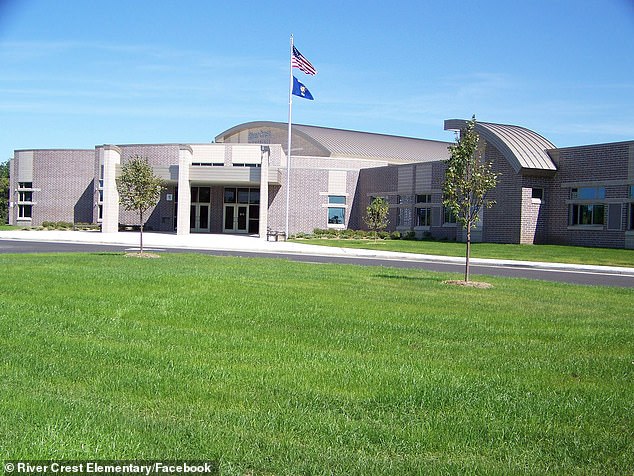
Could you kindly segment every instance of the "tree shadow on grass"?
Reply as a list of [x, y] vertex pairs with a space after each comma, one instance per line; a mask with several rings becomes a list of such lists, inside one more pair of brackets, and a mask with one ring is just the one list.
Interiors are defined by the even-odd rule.
[[377, 278], [388, 279], [403, 280], [414, 281], [433, 282], [437, 283], [441, 282], [442, 278], [434, 276], [426, 276], [416, 277], [399, 275], [379, 274], [378, 275], [374, 275], [371, 277]]

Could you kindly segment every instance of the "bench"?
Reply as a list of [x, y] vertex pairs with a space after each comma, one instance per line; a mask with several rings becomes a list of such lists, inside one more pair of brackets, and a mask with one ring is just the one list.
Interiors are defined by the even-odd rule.
[[267, 229], [267, 241], [271, 241], [271, 238], [274, 238], [274, 242], [275, 240], [276, 242], [280, 240], [281, 237], [282, 241], [286, 241], [286, 233], [282, 231], [276, 231], [269, 229]]

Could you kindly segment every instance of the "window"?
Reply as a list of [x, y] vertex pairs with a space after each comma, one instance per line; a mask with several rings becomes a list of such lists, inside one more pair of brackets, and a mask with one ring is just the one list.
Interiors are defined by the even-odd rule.
[[416, 197], [416, 203], [431, 203], [431, 194], [417, 194]]
[[[570, 205], [569, 214], [569, 225], [573, 226], [586, 225], [604, 225], [605, 221], [605, 205], [601, 203], [574, 203]], [[571, 189], [570, 196], [571, 200], [588, 201], [605, 199], [605, 187], [580, 187]]]
[[329, 195], [328, 198], [328, 203], [331, 204], [345, 204], [346, 202], [346, 197], [344, 196]]
[[225, 188], [224, 191], [224, 203], [236, 203], [236, 189], [234, 188]]
[[19, 191], [18, 194], [18, 201], [21, 202], [32, 202], [32, 191]]
[[32, 205], [19, 205], [18, 208], [18, 218], [23, 219], [31, 219], [32, 217]]
[[604, 214], [605, 208], [603, 204], [572, 204], [570, 207], [570, 225], [604, 225]]
[[417, 208], [416, 211], [416, 226], [423, 227], [427, 227], [431, 226], [431, 208]]
[[[191, 187], [191, 203], [211, 203], [211, 187], [197, 187], [193, 186], [195, 187]], [[176, 190], [176, 194], [178, 193]]]
[[328, 195], [328, 225], [345, 225], [345, 207], [337, 206], [330, 206], [333, 205], [346, 205], [346, 197], [339, 195]]
[[328, 224], [344, 224], [345, 220], [345, 209], [337, 207], [328, 207]]
[[537, 201], [542, 201], [543, 199], [543, 195], [544, 191], [543, 188], [532, 188], [532, 199]]
[[605, 187], [583, 187], [579, 188], [572, 188], [570, 199], [586, 200], [601, 199], [605, 199]]
[[443, 207], [443, 223], [446, 224], [456, 224], [457, 222], [456, 216], [453, 212], [449, 207]]
[[229, 187], [224, 189], [224, 204], [232, 204], [237, 203], [241, 204], [258, 205], [260, 204], [260, 188], [235, 188]]
[[247, 188], [239, 188], [238, 191], [238, 203], [243, 204], [248, 204], [249, 202], [249, 189]]

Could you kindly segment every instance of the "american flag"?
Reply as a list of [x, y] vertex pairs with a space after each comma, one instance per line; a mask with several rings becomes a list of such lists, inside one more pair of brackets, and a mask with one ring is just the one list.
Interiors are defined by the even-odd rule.
[[292, 67], [297, 68], [309, 75], [314, 75], [318, 72], [311, 63], [293, 46], [292, 56], [291, 61]]

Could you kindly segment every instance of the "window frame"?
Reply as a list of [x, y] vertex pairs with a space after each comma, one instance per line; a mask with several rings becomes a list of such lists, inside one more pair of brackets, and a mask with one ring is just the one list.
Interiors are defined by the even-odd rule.
[[608, 210], [608, 203], [605, 201], [606, 197], [606, 186], [592, 186], [590, 187], [572, 187], [570, 190], [570, 196], [568, 214], [568, 227], [572, 228], [605, 229], [608, 223], [606, 214]]
[[[605, 216], [606, 206], [602, 203], [571, 203], [569, 211], [569, 226], [574, 227], [599, 227], [603, 228], [605, 225]], [[597, 210], [599, 208], [602, 210], [599, 214]], [[589, 216], [589, 221], [583, 218]], [[597, 221], [600, 216], [601, 222]]]
[[[430, 228], [432, 224], [432, 207], [428, 206], [426, 207], [416, 207], [416, 228]], [[423, 217], [424, 214], [424, 223], [421, 223], [421, 220]]]
[[453, 211], [450, 207], [442, 206], [443, 211], [442, 215], [443, 221], [443, 226], [457, 226], [457, 217]]
[[[328, 228], [345, 228], [347, 225], [347, 211], [348, 207], [347, 202], [347, 196], [339, 194], [328, 194], [327, 196], [326, 219]], [[336, 218], [341, 220], [334, 221]]]

